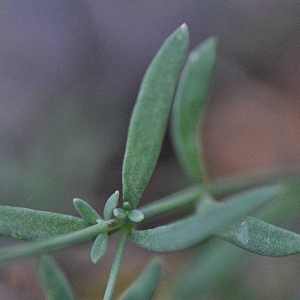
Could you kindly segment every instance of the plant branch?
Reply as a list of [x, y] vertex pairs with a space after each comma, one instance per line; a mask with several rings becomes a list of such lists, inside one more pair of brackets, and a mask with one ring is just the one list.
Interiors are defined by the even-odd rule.
[[[122, 224], [118, 224], [116, 220], [110, 220], [91, 226], [87, 228], [70, 233], [45, 239], [40, 241], [27, 243], [24, 245], [20, 245], [8, 247], [0, 250], [0, 264], [3, 264], [13, 260], [20, 259], [41, 254], [50, 252], [66, 246], [86, 242], [94, 238], [100, 234], [106, 232], [110, 231], [118, 227], [122, 227]], [[117, 225], [111, 228], [112, 221]]]
[[184, 207], [185, 208], [192, 205], [199, 200], [204, 191], [203, 187], [197, 186], [192, 187], [188, 188], [153, 202], [149, 204], [139, 208], [139, 209], [144, 215], [144, 221], [148, 220], [180, 210]]
[[224, 178], [214, 180], [207, 185], [208, 191], [209, 189], [213, 196], [217, 198], [226, 196], [232, 193], [237, 192], [240, 190], [262, 185], [268, 184], [280, 181], [284, 181], [289, 184], [295, 181], [295, 180], [300, 181], [300, 170], [298, 166], [297, 168], [275, 169], [271, 170], [257, 171], [254, 172], [235, 175]]
[[[87, 242], [103, 232], [108, 232], [113, 233], [120, 230], [124, 224], [118, 220], [109, 220], [90, 227], [67, 234], [57, 236], [38, 241], [10, 247], [0, 250], [0, 264], [14, 260], [50, 252], [69, 245]], [[222, 197], [240, 190], [263, 184], [271, 183], [275, 181], [284, 181], [288, 183], [292, 183], [299, 180], [299, 169], [284, 170], [264, 172], [250, 174], [238, 177], [231, 177], [227, 179], [212, 182], [208, 187], [214, 197]], [[191, 207], [200, 200], [206, 189], [200, 186], [193, 186], [173, 194], [139, 208], [143, 213], [147, 221], [155, 218], [164, 215], [186, 208]], [[111, 228], [112, 221], [117, 224]]]
[[123, 256], [126, 244], [128, 238], [128, 234], [127, 230], [122, 230], [118, 246], [116, 252], [114, 260], [109, 277], [104, 297], [103, 299], [106, 300], [110, 300], [112, 299], [115, 288], [117, 281], [118, 276], [121, 265], [121, 263]]
[[[234, 176], [224, 179], [212, 181], [207, 188], [215, 198], [223, 197], [236, 192], [256, 186], [273, 183], [277, 181], [284, 181], [287, 183], [293, 183], [294, 180], [300, 181], [300, 173], [299, 169], [289, 169], [285, 170], [277, 170], [251, 173], [238, 176]], [[144, 220], [147, 221], [155, 218], [164, 215], [178, 211], [193, 205], [200, 200], [202, 195], [204, 195], [206, 188], [199, 186], [193, 186], [168, 196], [155, 201], [145, 206], [139, 207], [139, 210], [144, 214], [145, 218]]]

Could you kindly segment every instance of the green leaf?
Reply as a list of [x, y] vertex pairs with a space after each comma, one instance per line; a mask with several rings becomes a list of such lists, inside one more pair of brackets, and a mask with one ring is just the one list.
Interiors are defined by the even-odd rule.
[[83, 200], [79, 199], [80, 198], [76, 198], [72, 200], [75, 207], [78, 212], [84, 219], [86, 221], [91, 224], [96, 224], [98, 219], [100, 219], [101, 221], [102, 218], [88, 203]]
[[199, 125], [202, 125], [204, 117], [204, 109], [206, 105], [211, 85], [216, 63], [216, 58], [217, 42], [215, 38], [210, 38], [202, 43], [199, 47], [192, 51], [188, 58], [180, 78], [175, 98], [172, 114], [172, 138], [178, 158], [181, 163], [184, 170], [192, 180], [199, 183], [203, 183], [204, 173], [204, 169], [201, 154], [202, 149], [199, 146], [199, 129]]
[[252, 217], [246, 217], [243, 221], [233, 225], [228, 229], [217, 234], [218, 236], [235, 245], [246, 250], [260, 255], [276, 257], [281, 257], [300, 253], [300, 235], [295, 233], [278, 227]]
[[[229, 297], [225, 297], [224, 292], [228, 290], [228, 284], [230, 285], [234, 280], [240, 276], [240, 267], [244, 264], [246, 259], [250, 253], [234, 246], [219, 239], [212, 239], [194, 251], [187, 264], [184, 268], [181, 265], [179, 275], [174, 284], [173, 283], [174, 289], [171, 299], [173, 300], [192, 299], [199, 299], [199, 295], [204, 299], [213, 297], [217, 293], [218, 297], [215, 299], [232, 299]], [[233, 299], [250, 299], [246, 297], [239, 297]], [[237, 291], [235, 288], [235, 294]]]
[[162, 261], [156, 258], [150, 262], [146, 269], [136, 281], [129, 288], [121, 297], [121, 300], [151, 300], [156, 292], [161, 277], [162, 269]]
[[3, 236], [26, 240], [35, 240], [73, 232], [87, 227], [87, 224], [84, 220], [71, 216], [49, 212], [46, 212], [22, 208], [6, 206], [0, 206], [0, 236]]
[[128, 215], [128, 218], [132, 221], [136, 223], [140, 222], [144, 220], [144, 215], [141, 211], [137, 210], [131, 210]]
[[99, 235], [98, 235], [93, 244], [91, 252], [91, 259], [94, 264], [95, 264], [100, 261], [104, 254], [105, 254], [107, 247], [108, 235], [107, 233], [103, 233]]
[[48, 256], [44, 256], [40, 259], [38, 268], [40, 279], [44, 287], [46, 294], [48, 300], [76, 300], [71, 290], [68, 282], [64, 275], [58, 268], [52, 259]]
[[203, 212], [199, 212], [191, 216], [173, 223], [153, 229], [137, 231], [133, 229], [131, 237], [132, 242], [138, 246], [156, 252], [170, 252], [185, 249], [198, 244], [224, 228], [224, 226], [228, 226], [237, 221], [245, 214], [249, 213], [258, 208], [262, 205], [283, 192], [282, 186], [271, 186], [258, 188], [242, 193], [237, 194], [227, 198], [227, 200], [221, 203], [217, 203], [210, 209]]
[[105, 205], [103, 215], [105, 220], [109, 220], [113, 215], [113, 210], [117, 207], [119, 199], [119, 191], [116, 191], [115, 193], [110, 196]]
[[184, 24], [179, 28], [166, 40], [153, 60], [146, 73], [140, 88], [139, 94], [133, 112], [130, 123], [123, 165], [123, 201], [130, 203], [133, 209], [136, 207], [155, 167], [160, 151], [167, 124], [168, 118], [179, 77], [187, 56], [188, 44], [189, 36], [187, 26]]
[[123, 209], [127, 212], [131, 211], [131, 209], [132, 209], [130, 204], [131, 203], [125, 202], [123, 204]]
[[118, 208], [114, 209], [113, 213], [115, 217], [121, 219], [125, 219], [127, 216], [126, 212], [122, 209], [121, 208]]

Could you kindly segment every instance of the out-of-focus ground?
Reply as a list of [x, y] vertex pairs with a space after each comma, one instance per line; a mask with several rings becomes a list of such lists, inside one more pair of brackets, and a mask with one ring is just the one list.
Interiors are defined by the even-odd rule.
[[[210, 179], [256, 170], [300, 165], [300, 3], [294, 0], [282, 1], [87, 1], [21, 1], [0, 2], [0, 204], [75, 214], [72, 204], [73, 197], [80, 197], [100, 211], [108, 197], [117, 189], [121, 190], [121, 168], [129, 118], [142, 77], [148, 65], [165, 38], [184, 22], [189, 25], [191, 37], [191, 49], [206, 38], [213, 35], [219, 38], [218, 64], [206, 120], [203, 139], [207, 170]], [[94, 268], [89, 261], [88, 247], [78, 246], [62, 252], [59, 257], [78, 294], [84, 286], [86, 292], [104, 287], [114, 249], [112, 241], [111, 249], [104, 261]], [[4, 300], [19, 299], [42, 299], [42, 295], [33, 271], [35, 264], [30, 261], [1, 268], [0, 298]], [[185, 186], [189, 183], [175, 161], [168, 136], [157, 169], [142, 202], [148, 202]], [[251, 289], [261, 290], [260, 299], [286, 299], [285, 288], [272, 290], [270, 281], [253, 283], [254, 274], [248, 281]], [[132, 263], [128, 254], [123, 272], [138, 274], [149, 254], [130, 247], [138, 264]], [[279, 282], [275, 274], [283, 266], [273, 260], [256, 258], [272, 270], [265, 276]], [[82, 299], [99, 299], [91, 293], [81, 295]], [[297, 271], [291, 267], [284, 276], [296, 276]], [[296, 257], [284, 260], [290, 265], [300, 260]]]

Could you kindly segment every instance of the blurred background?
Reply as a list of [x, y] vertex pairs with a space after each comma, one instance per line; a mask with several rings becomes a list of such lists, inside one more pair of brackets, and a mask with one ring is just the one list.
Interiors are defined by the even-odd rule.
[[[295, 0], [281, 1], [113, 1], [65, 0], [17, 1], [0, 2], [0, 204], [18, 206], [64, 213], [76, 214], [72, 204], [73, 197], [83, 198], [100, 212], [108, 197], [116, 190], [121, 190], [121, 169], [129, 120], [143, 74], [165, 38], [184, 22], [189, 26], [191, 49], [210, 36], [216, 36], [219, 41], [218, 64], [203, 134], [203, 140], [208, 178], [213, 179], [250, 171], [300, 166], [300, 2]], [[100, 299], [96, 294], [105, 286], [114, 248], [113, 241], [106, 260], [95, 267], [89, 261], [89, 247], [79, 246], [61, 252], [58, 257], [73, 284], [80, 299]], [[275, 260], [253, 256], [252, 260], [271, 269], [268, 279], [258, 281], [253, 270], [243, 280], [244, 289], [257, 290], [249, 299], [286, 299], [291, 286], [286, 285], [273, 290], [270, 286], [278, 284], [280, 278], [275, 275], [277, 269], [286, 277], [300, 275], [293, 265], [300, 261], [297, 257]], [[34, 274], [35, 260], [30, 260], [1, 268], [0, 299], [42, 299], [43, 295]], [[167, 134], [157, 169], [141, 203], [153, 200], [186, 186], [188, 182], [174, 158], [169, 136]], [[137, 275], [150, 255], [144, 252], [137, 252], [133, 265], [128, 254], [123, 273]], [[176, 255], [167, 255], [166, 260], [179, 261]], [[166, 274], [174, 273], [172, 263]], [[125, 286], [129, 281], [126, 275], [122, 281]], [[211, 299], [226, 299], [216, 294]], [[134, 247], [129, 246], [131, 251], [137, 251]], [[285, 273], [281, 270], [290, 265]]]

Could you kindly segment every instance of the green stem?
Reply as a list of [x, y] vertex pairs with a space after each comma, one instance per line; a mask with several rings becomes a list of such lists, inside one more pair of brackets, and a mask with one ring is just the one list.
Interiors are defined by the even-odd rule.
[[104, 297], [103, 299], [106, 300], [110, 300], [112, 299], [115, 288], [117, 281], [118, 276], [121, 265], [121, 263], [123, 256], [126, 244], [128, 238], [128, 234], [127, 230], [122, 230], [118, 246], [116, 252], [114, 260], [109, 277]]
[[25, 245], [20, 245], [8, 247], [0, 250], [0, 264], [6, 263], [13, 260], [20, 259], [45, 253], [48, 253], [57, 249], [73, 244], [84, 243], [94, 238], [100, 234], [106, 232], [110, 231], [118, 227], [123, 226], [120, 224], [116, 224], [113, 229], [111, 226], [112, 222], [116, 222], [116, 220], [109, 220], [89, 227], [81, 230], [76, 231], [71, 233], [58, 236], [35, 242], [26, 243]]
[[278, 169], [261, 171], [257, 171], [249, 173], [231, 176], [221, 179], [214, 180], [210, 183], [208, 183], [207, 187], [215, 198], [223, 197], [229, 194], [245, 189], [256, 186], [273, 183], [277, 181], [284, 181], [290, 183], [296, 180], [299, 181], [300, 177], [300, 172], [299, 168], [289, 168], [285, 169]]
[[[260, 185], [273, 183], [277, 181], [286, 181], [288, 184], [296, 180], [299, 181], [299, 169], [294, 170], [290, 169], [288, 170], [262, 172], [255, 172], [255, 173], [229, 177], [228, 178], [214, 181], [208, 184], [207, 188], [215, 198], [220, 198], [239, 191], [245, 189]], [[205, 192], [205, 188], [198, 186], [193, 186], [163, 198], [141, 207], [139, 209], [145, 216], [145, 221], [148, 220], [177, 211], [193, 206], [201, 197]]]
[[152, 203], [139, 208], [139, 209], [145, 216], [144, 220], [154, 219], [153, 218], [180, 210], [194, 204], [195, 202], [199, 200], [204, 191], [204, 189], [199, 186], [194, 186], [189, 188], [188, 188], [153, 202]]

